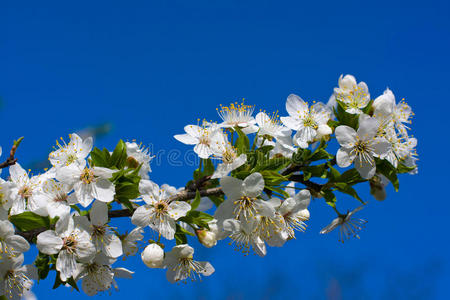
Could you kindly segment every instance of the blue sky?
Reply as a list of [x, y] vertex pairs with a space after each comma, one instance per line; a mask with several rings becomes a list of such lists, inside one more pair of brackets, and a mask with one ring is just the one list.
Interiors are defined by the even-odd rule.
[[[388, 199], [381, 203], [371, 199], [365, 186], [360, 193], [372, 202], [360, 215], [370, 221], [360, 239], [339, 245], [336, 234], [320, 237], [317, 231], [333, 217], [333, 212], [318, 199], [311, 204], [311, 218], [307, 232], [280, 249], [272, 248], [264, 259], [252, 255], [245, 257], [224, 243], [210, 251], [197, 245], [197, 258], [211, 261], [218, 271], [202, 282], [177, 285], [166, 284], [163, 271], [146, 269], [137, 257], [124, 265], [136, 271], [134, 280], [119, 280], [120, 291], [101, 297], [145, 299], [246, 299], [253, 295], [256, 299], [326, 299], [328, 295], [340, 293], [344, 299], [448, 299], [450, 295], [446, 285], [450, 278], [448, 254], [450, 250], [446, 221], [450, 216], [450, 206], [446, 190], [449, 141], [446, 136], [450, 64], [450, 5], [448, 1], [280, 1], [231, 1], [39, 1], [3, 1], [0, 5], [0, 95], [2, 99], [0, 114], [3, 125], [1, 145], [6, 149], [16, 137], [26, 136], [17, 156], [24, 165], [45, 158], [57, 138], [85, 127], [108, 122], [113, 126], [112, 133], [97, 141], [97, 146], [113, 147], [119, 138], [141, 141], [155, 150], [189, 150], [171, 137], [182, 132], [183, 126], [200, 118], [217, 119], [215, 107], [244, 98], [258, 108], [284, 113], [284, 103], [288, 94], [295, 93], [308, 100], [327, 101], [341, 73], [349, 73], [366, 82], [374, 98], [388, 86], [400, 100], [403, 96], [414, 109], [413, 133], [419, 140], [419, 175], [400, 177], [400, 192], [389, 191]], [[162, 165], [153, 167], [152, 180], [183, 186], [193, 169]], [[50, 279], [34, 287], [35, 294], [42, 299], [59, 296], [68, 299], [83, 299], [88, 297], [62, 288], [53, 291]], [[354, 200], [342, 199], [341, 206], [350, 208], [358, 205]]]

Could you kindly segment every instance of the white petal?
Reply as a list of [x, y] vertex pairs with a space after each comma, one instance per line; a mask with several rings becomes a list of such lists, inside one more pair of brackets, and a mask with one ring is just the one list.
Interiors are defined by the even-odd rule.
[[173, 201], [175, 202], [171, 202], [169, 206], [168, 211], [169, 216], [175, 220], [185, 216], [187, 212], [191, 209], [191, 205], [189, 203], [181, 201]]
[[141, 227], [145, 227], [149, 225], [150, 223], [150, 216], [152, 212], [152, 207], [149, 205], [145, 205], [139, 207], [135, 210], [131, 219], [131, 222], [135, 225]]
[[389, 142], [384, 138], [382, 138], [378, 137], [377, 139], [376, 137], [372, 143], [372, 146], [376, 155], [377, 156], [381, 158], [385, 158], [390, 151], [391, 149], [391, 143]]
[[232, 200], [236, 200], [240, 198], [243, 194], [243, 181], [234, 177], [226, 176], [227, 177], [223, 177], [220, 181], [220, 185], [227, 198]]
[[341, 146], [349, 148], [352, 147], [357, 139], [357, 135], [356, 131], [352, 128], [348, 126], [344, 125], [343, 125], [336, 127], [335, 132], [336, 138]]
[[108, 222], [108, 206], [104, 203], [99, 201], [95, 201], [92, 206], [90, 213], [89, 212], [91, 223], [94, 225], [98, 226], [102, 226]]
[[5, 240], [6, 244], [12, 249], [13, 253], [17, 254], [25, 252], [29, 250], [30, 246], [26, 239], [21, 236], [17, 235], [11, 235], [13, 236], [8, 236]]
[[308, 106], [299, 96], [292, 94], [288, 96], [286, 104], [286, 109], [290, 116], [297, 116], [304, 113], [306, 111], [308, 111]]
[[174, 135], [174, 138], [182, 143], [189, 145], [194, 145], [198, 143], [199, 142], [198, 138], [195, 138], [188, 134], [177, 134], [179, 135]]
[[37, 241], [36, 245], [40, 252], [51, 255], [59, 252], [63, 245], [63, 240], [52, 230], [48, 230], [41, 233], [37, 236]]
[[365, 161], [360, 161], [359, 157], [358, 159], [357, 157], [354, 164], [356, 170], [357, 170], [364, 179], [368, 179], [372, 178], [375, 174], [376, 168], [375, 164], [373, 161], [373, 165]]
[[340, 148], [337, 153], [336, 158], [337, 165], [342, 168], [345, 168], [351, 165], [354, 160], [356, 156], [356, 154], [352, 153], [351, 150], [344, 148]]
[[98, 179], [94, 186], [93, 187], [94, 197], [98, 200], [104, 202], [110, 202], [114, 200], [115, 190], [115, 188], [112, 182], [106, 179]]
[[359, 126], [357, 133], [359, 137], [363, 140], [369, 140], [373, 138], [374, 138], [377, 133], [379, 127], [379, 123], [377, 119], [369, 117], [370, 118], [364, 117], [360, 117]]
[[251, 197], [257, 197], [260, 195], [264, 188], [264, 181], [263, 176], [259, 173], [254, 173], [245, 178], [245, 179], [242, 185], [243, 186], [245, 195]]
[[108, 256], [112, 258], [116, 258], [122, 255], [123, 253], [122, 247], [122, 243], [119, 237], [114, 234], [111, 234], [104, 237], [104, 246], [102, 249], [104, 253]]

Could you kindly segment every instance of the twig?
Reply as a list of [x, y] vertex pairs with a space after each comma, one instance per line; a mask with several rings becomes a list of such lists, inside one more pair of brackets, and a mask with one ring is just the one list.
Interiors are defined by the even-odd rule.
[[[49, 229], [50, 228], [43, 227], [35, 229], [29, 231], [21, 232], [19, 231], [15, 233], [25, 238], [29, 243], [33, 243], [33, 240], [41, 233]], [[188, 191], [184, 190], [169, 198], [168, 201], [185, 201], [189, 200], [194, 199], [196, 195], [196, 191]], [[132, 216], [134, 211], [127, 209], [123, 209], [119, 210], [113, 210], [108, 212], [109, 218], [128, 217]], [[201, 197], [214, 196], [222, 195], [223, 193], [220, 187], [213, 188], [199, 191]]]
[[17, 158], [15, 158], [15, 154], [18, 147], [23, 139], [23, 137], [22, 137], [17, 140], [15, 140], [12, 147], [10, 151], [10, 155], [6, 160], [5, 162], [1, 163], [0, 164], [0, 169], [2, 169], [10, 166], [15, 164], [17, 162]]

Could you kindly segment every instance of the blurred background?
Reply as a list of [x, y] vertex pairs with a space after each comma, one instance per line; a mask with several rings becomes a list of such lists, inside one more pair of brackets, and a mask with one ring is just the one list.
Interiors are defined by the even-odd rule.
[[[172, 135], [183, 132], [183, 125], [197, 122], [197, 118], [217, 120], [216, 107], [245, 98], [247, 103], [268, 111], [280, 110], [280, 115], [286, 115], [284, 107], [287, 95], [294, 92], [307, 100], [327, 101], [341, 73], [349, 73], [366, 82], [374, 99], [388, 86], [399, 100], [404, 97], [416, 113], [411, 132], [418, 138], [419, 172], [417, 176], [401, 175], [399, 193], [389, 187], [385, 202], [373, 201], [366, 185], [358, 191], [370, 204], [359, 215], [369, 221], [360, 238], [340, 245], [336, 231], [324, 237], [317, 234], [335, 215], [319, 198], [310, 204], [311, 217], [307, 231], [281, 248], [270, 248], [265, 258], [238, 253], [224, 241], [212, 249], [207, 249], [192, 240], [198, 260], [209, 260], [216, 268], [216, 273], [200, 282], [172, 285], [166, 281], [164, 271], [148, 269], [141, 262], [139, 256], [116, 264], [135, 270], [134, 280], [118, 279], [119, 290], [97, 296], [107, 299], [299, 299], [450, 299], [448, 284], [450, 280], [449, 258], [450, 246], [447, 226], [450, 215], [449, 178], [448, 97], [450, 90], [450, 1], [257, 1], [219, 0], [197, 1], [6, 1], [0, 3], [0, 49], [1, 145], [6, 153], [15, 138], [26, 136], [17, 154], [21, 163], [37, 173], [47, 165], [47, 156], [58, 138], [76, 132], [96, 136], [96, 146], [112, 148], [120, 138], [130, 141], [134, 139], [150, 147], [154, 153], [174, 149], [186, 151], [190, 148], [177, 142]], [[190, 177], [194, 167], [166, 165], [167, 156], [153, 166], [152, 180], [182, 187]], [[53, 273], [47, 280], [35, 285], [33, 291], [39, 299], [86, 299], [85, 294], [62, 287], [52, 291]], [[356, 200], [342, 199], [338, 204], [342, 210], [358, 206]], [[130, 226], [126, 220], [120, 220], [118, 226]]]

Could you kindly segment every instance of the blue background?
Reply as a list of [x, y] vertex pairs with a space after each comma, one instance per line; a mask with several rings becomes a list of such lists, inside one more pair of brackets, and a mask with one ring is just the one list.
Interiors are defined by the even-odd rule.
[[[217, 248], [207, 249], [194, 243], [198, 260], [210, 260], [216, 268], [215, 274], [199, 283], [172, 285], [166, 282], [164, 271], [147, 269], [138, 257], [119, 263], [136, 271], [133, 280], [119, 279], [120, 291], [104, 296], [113, 299], [250, 299], [449, 299], [449, 236], [447, 227], [450, 210], [448, 191], [448, 125], [450, 6], [448, 1], [256, 1], [3, 1], [0, 5], [0, 95], [3, 99], [0, 115], [2, 121], [1, 144], [6, 151], [15, 137], [26, 136], [17, 156], [24, 165], [33, 165], [45, 159], [56, 139], [83, 128], [110, 122], [113, 130], [95, 144], [100, 147], [113, 147], [119, 138], [142, 141], [146, 145], [153, 145], [153, 151], [176, 149], [186, 151], [190, 148], [175, 141], [172, 136], [182, 132], [183, 126], [200, 118], [217, 119], [215, 107], [243, 98], [260, 108], [285, 114], [284, 105], [287, 94], [296, 93], [308, 100], [327, 101], [341, 73], [349, 73], [368, 83], [371, 94], [375, 98], [389, 85], [399, 100], [404, 97], [416, 113], [413, 122], [413, 134], [419, 138], [419, 176], [401, 176], [401, 188], [397, 194], [389, 187], [387, 200], [382, 203], [372, 200], [365, 185], [359, 191], [371, 203], [359, 215], [369, 220], [360, 240], [353, 240], [341, 245], [335, 232], [327, 236], [319, 236], [318, 231], [333, 218], [333, 211], [319, 199], [310, 204], [311, 220], [307, 231], [281, 248], [270, 248], [265, 258], [238, 254], [224, 241]], [[153, 165], [152, 180], [182, 186], [190, 178], [193, 167]], [[54, 275], [32, 288], [39, 298], [61, 297], [79, 299], [88, 297], [65, 288], [51, 289]], [[358, 206], [355, 200], [342, 199], [339, 204], [343, 209]]]

